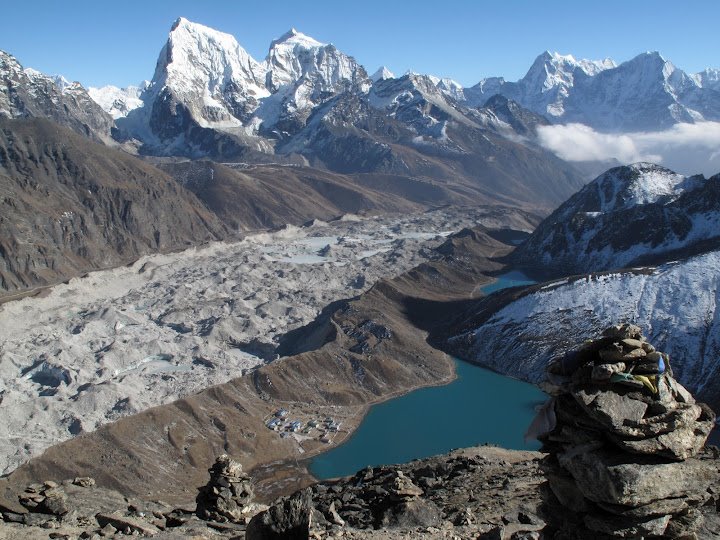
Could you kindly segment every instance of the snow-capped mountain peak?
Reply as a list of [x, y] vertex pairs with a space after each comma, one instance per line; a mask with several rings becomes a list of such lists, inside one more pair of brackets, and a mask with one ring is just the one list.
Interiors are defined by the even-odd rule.
[[504, 89], [510, 90], [507, 96], [515, 100], [534, 111], [554, 117], [561, 117], [565, 112], [565, 103], [572, 90], [579, 81], [595, 76], [605, 70], [614, 68], [615, 64], [611, 59], [599, 60], [576, 59], [573, 55], [563, 55], [556, 52], [545, 51], [537, 57], [524, 77], [515, 84], [504, 85]]
[[394, 73], [390, 71], [387, 67], [381, 66], [370, 78], [374, 83], [381, 80], [394, 79], [395, 77]]
[[[148, 124], [167, 113], [176, 117], [175, 104], [182, 104], [192, 119], [202, 127], [211, 127], [223, 129], [240, 127], [257, 107], [259, 99], [269, 94], [264, 85], [264, 70], [262, 65], [256, 61], [244, 50], [233, 36], [193, 22], [181, 17], [173, 24], [166, 43], [160, 53], [153, 79], [147, 91], [142, 94], [142, 101], [150, 107], [137, 107], [138, 111], [124, 126], [133, 133], [146, 133]], [[158, 125], [150, 130], [161, 132], [160, 140], [177, 136], [176, 130], [184, 129], [177, 125], [166, 127]]]
[[464, 90], [461, 84], [454, 80], [449, 78], [442, 78], [428, 74], [428, 77], [438, 89], [448, 96], [460, 101], [464, 100]]
[[477, 108], [494, 94], [499, 93], [525, 107], [554, 121], [564, 123], [581, 123], [603, 131], [644, 131], [664, 129], [676, 123], [720, 119], [720, 70], [709, 69], [691, 76], [677, 68], [657, 51], [648, 51], [618, 65], [612, 59], [597, 60], [578, 59], [574, 56], [545, 51], [537, 57], [524, 77], [516, 82], [509, 82], [499, 78], [487, 78], [470, 88], [464, 88], [464, 104]]
[[68, 80], [62, 75], [57, 75], [49, 76], [31, 67], [23, 68], [24, 73], [32, 80], [41, 80], [45, 81], [49, 80], [62, 92], [64, 92], [75, 84], [77, 84]]
[[76, 82], [70, 83], [61, 76], [49, 76], [31, 68], [24, 68], [12, 55], [0, 50], [0, 117], [16, 118], [21, 117], [48, 118], [81, 134], [105, 142], [111, 141], [110, 134], [112, 126], [112, 118], [103, 111], [101, 107], [92, 100], [80, 83]]
[[545, 63], [553, 66], [557, 69], [565, 69], [574, 70], [578, 68], [587, 75], [592, 76], [597, 74], [607, 69], [617, 67], [617, 65], [612, 59], [608, 58], [600, 60], [576, 59], [572, 54], [564, 55], [557, 52], [552, 52], [546, 51], [535, 60], [543, 59]]
[[545, 92], [561, 85], [567, 85], [572, 86], [579, 72], [587, 76], [593, 76], [604, 70], [616, 67], [615, 62], [610, 59], [598, 60], [577, 59], [571, 54], [565, 55], [555, 52], [545, 51], [537, 57], [525, 76], [521, 81]]
[[267, 94], [262, 87], [263, 69], [240, 45], [233, 36], [193, 22], [181, 17], [173, 25], [166, 44], [161, 53], [153, 80], [153, 84], [177, 85], [176, 90], [198, 90], [198, 88], [183, 88], [189, 81], [195, 86], [202, 84], [210, 95], [227, 83], [234, 82], [246, 86], [249, 93], [259, 95]]
[[52, 77], [53, 81], [62, 92], [71, 87], [74, 83], [68, 80], [62, 75], [54, 75]]
[[323, 91], [330, 91], [342, 80], [355, 80], [362, 73], [362, 78], [367, 77], [364, 69], [352, 58], [337, 50], [333, 44], [324, 44], [292, 28], [282, 36], [272, 42], [264, 64], [266, 75], [265, 82], [267, 88], [272, 92], [276, 92], [281, 87], [294, 84], [301, 79], [316, 79]]
[[693, 77], [698, 83], [699, 87], [720, 91], [720, 69], [708, 68], [703, 71], [699, 73], [693, 75]]
[[271, 51], [275, 47], [284, 45], [293, 47], [298, 46], [307, 49], [323, 46], [327, 44], [322, 43], [307, 35], [300, 32], [294, 28], [292, 28], [278, 38], [272, 41], [270, 47]]
[[666, 168], [648, 162], [639, 162], [631, 165], [610, 170], [599, 177], [592, 183], [596, 185], [600, 201], [600, 212], [607, 212], [660, 202], [667, 203], [686, 191], [698, 187], [691, 180]]
[[142, 93], [150, 87], [150, 81], [144, 81], [138, 86], [129, 86], [125, 88], [120, 88], [110, 85], [99, 88], [91, 87], [88, 90], [90, 97], [115, 119], [126, 117], [129, 112], [143, 105], [141, 97]]

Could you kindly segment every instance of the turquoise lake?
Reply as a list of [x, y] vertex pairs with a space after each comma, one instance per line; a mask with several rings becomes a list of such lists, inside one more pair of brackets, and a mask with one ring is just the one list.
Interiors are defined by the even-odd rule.
[[[405, 395], [371, 407], [360, 426], [345, 443], [310, 460], [310, 472], [318, 478], [324, 479], [353, 474], [364, 467], [403, 462], [446, 452], [452, 449], [487, 443], [511, 449], [539, 449], [539, 443], [533, 441], [528, 444], [524, 443], [524, 434], [535, 414], [535, 407], [544, 402], [547, 396], [533, 385], [504, 376], [461, 360], [455, 360], [457, 379], [445, 386], [418, 389]], [[519, 272], [510, 272], [500, 277], [498, 281], [483, 288], [486, 293], [513, 286], [533, 283]]]

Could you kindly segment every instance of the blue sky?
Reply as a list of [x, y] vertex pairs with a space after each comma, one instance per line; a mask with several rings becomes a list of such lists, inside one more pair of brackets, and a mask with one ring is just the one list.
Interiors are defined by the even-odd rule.
[[253, 1], [127, 0], [120, 2], [42, 0], [4, 3], [0, 48], [16, 56], [23, 65], [51, 74], [60, 73], [89, 87], [110, 84], [123, 86], [151, 78], [158, 54], [176, 17], [181, 16], [234, 35], [252, 56], [262, 61], [271, 40], [293, 27], [323, 42], [330, 42], [359, 61], [372, 73], [382, 63], [398, 74], [409, 70], [451, 77], [468, 86], [484, 77], [498, 75], [514, 81], [523, 75], [537, 55], [546, 49], [589, 59], [609, 57], [621, 62], [647, 50], [657, 50], [679, 67], [690, 72], [720, 66], [720, 32], [716, 31], [720, 15], [720, 1], [611, 0], [574, 2], [558, 0], [528, 1], [500, 0], [486, 1], [454, 0], [401, 2], [392, 0], [334, 1]]

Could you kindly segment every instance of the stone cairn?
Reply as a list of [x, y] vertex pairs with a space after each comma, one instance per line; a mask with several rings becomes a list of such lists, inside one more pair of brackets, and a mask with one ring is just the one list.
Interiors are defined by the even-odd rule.
[[242, 466], [239, 462], [232, 460], [228, 455], [224, 454], [217, 458], [213, 466], [209, 469], [210, 479], [207, 485], [201, 488], [196, 499], [197, 505], [197, 514], [201, 519], [219, 522], [243, 522], [249, 519], [253, 514], [248, 512], [256, 506], [251, 504], [254, 493], [250, 476], [242, 470]]
[[704, 404], [696, 403], [691, 394], [673, 378], [668, 355], [659, 351], [646, 341], [637, 326], [626, 324], [607, 328], [600, 338], [586, 343], [549, 363], [543, 389], [553, 397], [545, 405], [531, 427], [550, 454], [547, 460], [549, 485], [562, 510], [557, 511], [559, 538], [639, 538], [643, 537], [692, 538], [702, 519], [697, 509], [710, 498], [708, 487], [717, 480], [717, 470], [700, 454], [715, 421], [715, 414]]
[[68, 512], [67, 501], [67, 496], [61, 486], [53, 481], [47, 481], [42, 484], [33, 484], [27, 487], [24, 493], [19, 496], [20, 503], [26, 508], [34, 512], [58, 516], [62, 516]]

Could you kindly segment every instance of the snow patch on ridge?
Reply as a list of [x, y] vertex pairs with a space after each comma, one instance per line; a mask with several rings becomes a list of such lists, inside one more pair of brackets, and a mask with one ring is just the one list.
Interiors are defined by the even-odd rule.
[[688, 179], [684, 176], [649, 163], [640, 162], [628, 167], [635, 173], [629, 181], [626, 177], [617, 174], [618, 169], [606, 173], [597, 179], [596, 185], [601, 202], [600, 212], [607, 212], [630, 208], [634, 206], [650, 204], [660, 202], [669, 202], [687, 190], [699, 187], [700, 183]]

